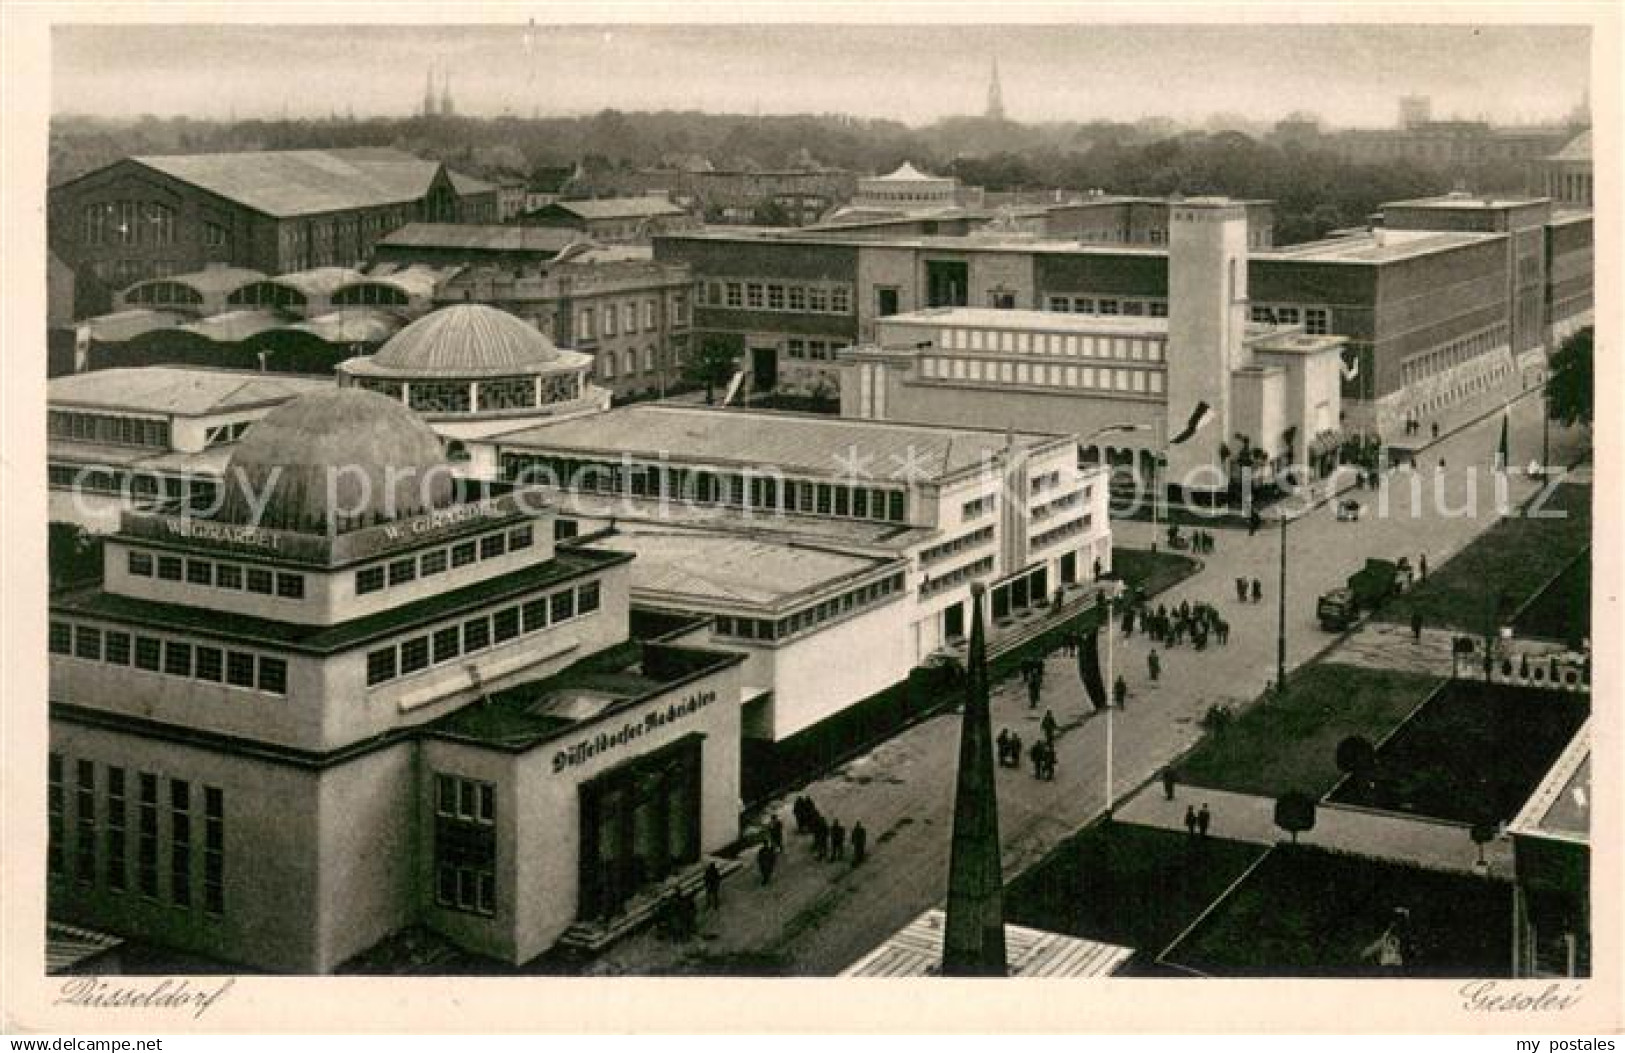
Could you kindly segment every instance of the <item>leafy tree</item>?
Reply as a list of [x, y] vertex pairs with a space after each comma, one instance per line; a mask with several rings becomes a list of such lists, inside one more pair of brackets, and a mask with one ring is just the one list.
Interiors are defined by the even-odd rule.
[[768, 198], [757, 204], [753, 210], [752, 222], [756, 225], [762, 226], [783, 227], [792, 225], [789, 213], [778, 201]]
[[1362, 782], [1369, 782], [1375, 763], [1375, 750], [1371, 742], [1363, 736], [1354, 735], [1344, 738], [1336, 748], [1336, 763], [1340, 771]]
[[53, 589], [99, 580], [102, 570], [103, 542], [74, 523], [50, 522], [48, 528], [49, 585]]
[[1481, 820], [1472, 825], [1470, 832], [1471, 839], [1478, 849], [1477, 863], [1481, 866], [1486, 865], [1485, 850], [1487, 844], [1494, 840], [1498, 832], [1498, 824], [1492, 820]]
[[1593, 350], [1593, 327], [1587, 326], [1567, 338], [1551, 358], [1547, 392], [1551, 418], [1569, 426], [1577, 423], [1590, 426], [1593, 419], [1594, 397]]
[[1274, 811], [1274, 820], [1277, 826], [1291, 834], [1293, 844], [1297, 844], [1299, 834], [1313, 829], [1316, 821], [1316, 803], [1313, 797], [1300, 791], [1290, 791], [1277, 799]]
[[685, 377], [691, 382], [705, 387], [707, 405], [714, 403], [714, 388], [729, 381], [738, 367], [739, 348], [736, 343], [716, 336], [706, 336], [700, 342], [695, 352], [685, 364]]

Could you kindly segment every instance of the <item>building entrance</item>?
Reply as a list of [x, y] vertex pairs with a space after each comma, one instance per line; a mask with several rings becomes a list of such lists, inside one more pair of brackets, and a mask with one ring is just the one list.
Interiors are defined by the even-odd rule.
[[701, 736], [694, 735], [650, 755], [624, 764], [581, 786], [580, 916], [587, 920], [613, 917], [635, 892], [698, 860], [700, 827]]

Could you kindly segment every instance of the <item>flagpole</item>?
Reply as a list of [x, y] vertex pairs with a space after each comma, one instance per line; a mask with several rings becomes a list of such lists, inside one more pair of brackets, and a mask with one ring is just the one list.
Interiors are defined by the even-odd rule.
[[1105, 630], [1107, 641], [1107, 671], [1105, 679], [1105, 687], [1107, 694], [1106, 755], [1105, 774], [1105, 815], [1108, 820], [1112, 819], [1114, 808], [1114, 722], [1115, 692], [1114, 636], [1116, 631], [1113, 621], [1113, 604], [1115, 595], [1106, 601], [1105, 614]]

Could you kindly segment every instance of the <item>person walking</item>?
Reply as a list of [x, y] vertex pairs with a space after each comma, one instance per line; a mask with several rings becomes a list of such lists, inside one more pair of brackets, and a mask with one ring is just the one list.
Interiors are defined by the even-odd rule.
[[810, 827], [808, 807], [810, 802], [806, 796], [798, 796], [793, 803], [792, 812], [798, 834], [807, 833]]
[[1237, 597], [1239, 602], [1246, 602], [1248, 594], [1248, 583], [1246, 577], [1236, 577], [1235, 582]]
[[1047, 743], [1052, 746], [1058, 729], [1058, 724], [1051, 711], [1047, 709], [1041, 723], [1041, 728]]
[[1217, 618], [1215, 626], [1215, 631], [1217, 635], [1218, 642], [1222, 645], [1227, 645], [1229, 640], [1230, 624], [1221, 618]]
[[776, 812], [771, 819], [768, 828], [768, 839], [775, 851], [782, 853], [784, 846], [784, 825], [780, 816]]
[[1113, 688], [1113, 694], [1115, 703], [1118, 709], [1124, 709], [1127, 696], [1128, 696], [1128, 687], [1124, 678], [1120, 674], [1116, 679]]
[[1032, 762], [1034, 778], [1041, 781], [1044, 777], [1044, 744], [1040, 741], [1035, 741], [1029, 749], [1029, 758]]
[[760, 883], [764, 886], [770, 883], [775, 868], [778, 854], [771, 840], [761, 844], [757, 852], [756, 861], [760, 877]]
[[1431, 423], [1431, 435], [1432, 439], [1436, 440], [1439, 438], [1440, 430], [1438, 422], [1435, 421]]
[[1161, 664], [1160, 656], [1156, 650], [1152, 649], [1149, 653], [1147, 659], [1149, 680], [1154, 683], [1158, 682], [1160, 678]]
[[860, 819], [854, 823], [850, 836], [852, 847], [852, 863], [855, 868], [866, 860], [867, 853], [867, 831]]
[[1170, 801], [1174, 800], [1177, 783], [1177, 774], [1172, 766], [1165, 766], [1160, 773], [1161, 780], [1165, 794], [1165, 799]]
[[1184, 824], [1188, 833], [1193, 839], [1197, 834], [1199, 820], [1194, 805], [1188, 805], [1186, 811], [1184, 818]]
[[1413, 610], [1410, 620], [1410, 625], [1413, 637], [1413, 642], [1419, 642], [1422, 634], [1423, 624], [1423, 617], [1420, 610]]
[[829, 825], [821, 814], [815, 814], [811, 823], [813, 839], [813, 851], [816, 859], [821, 861], [826, 858], [828, 849]]
[[1057, 765], [1057, 752], [1053, 744], [1046, 743], [1044, 749], [1044, 764], [1046, 781], [1055, 781]]
[[1256, 508], [1250, 511], [1248, 522], [1249, 537], [1256, 535], [1262, 525], [1262, 517]]
[[1020, 769], [1023, 752], [1023, 741], [1018, 733], [1011, 732], [1009, 746], [1009, 767]]
[[1029, 709], [1036, 709], [1041, 697], [1041, 687], [1039, 679], [1035, 676], [1029, 675], [1026, 680], [1029, 704]]
[[1428, 569], [1428, 564], [1426, 554], [1424, 553], [1419, 555], [1418, 570], [1419, 580], [1423, 582], [1427, 581]]
[[720, 908], [720, 891], [722, 879], [721, 873], [715, 862], [708, 862], [703, 877], [707, 909], [714, 911]]
[[1196, 817], [1196, 827], [1198, 835], [1204, 839], [1208, 836], [1211, 822], [1211, 813], [1208, 804], [1204, 801]]
[[1010, 739], [1010, 731], [1006, 728], [1001, 728], [996, 740], [998, 762], [1001, 767], [1008, 766]]
[[839, 860], [844, 858], [846, 831], [838, 819], [831, 822], [829, 833], [830, 850], [829, 855], [829, 860]]
[[1263, 595], [1261, 579], [1253, 578], [1251, 585], [1251, 596], [1254, 603], [1262, 602]]

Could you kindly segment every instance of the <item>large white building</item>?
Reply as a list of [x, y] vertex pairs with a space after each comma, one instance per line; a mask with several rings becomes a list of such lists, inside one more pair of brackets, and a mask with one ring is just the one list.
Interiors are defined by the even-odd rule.
[[128, 513], [107, 543], [103, 581], [51, 597], [48, 903], [52, 918], [264, 970], [325, 973], [405, 926], [423, 925], [480, 954], [518, 964], [544, 951], [574, 926], [613, 918], [643, 891], [694, 870], [738, 836], [739, 656], [628, 639], [628, 554], [555, 542], [554, 517], [536, 493], [455, 476], [438, 435], [401, 403], [365, 390], [331, 390], [293, 400], [261, 419], [231, 454], [222, 503], [211, 511], [179, 502]]

